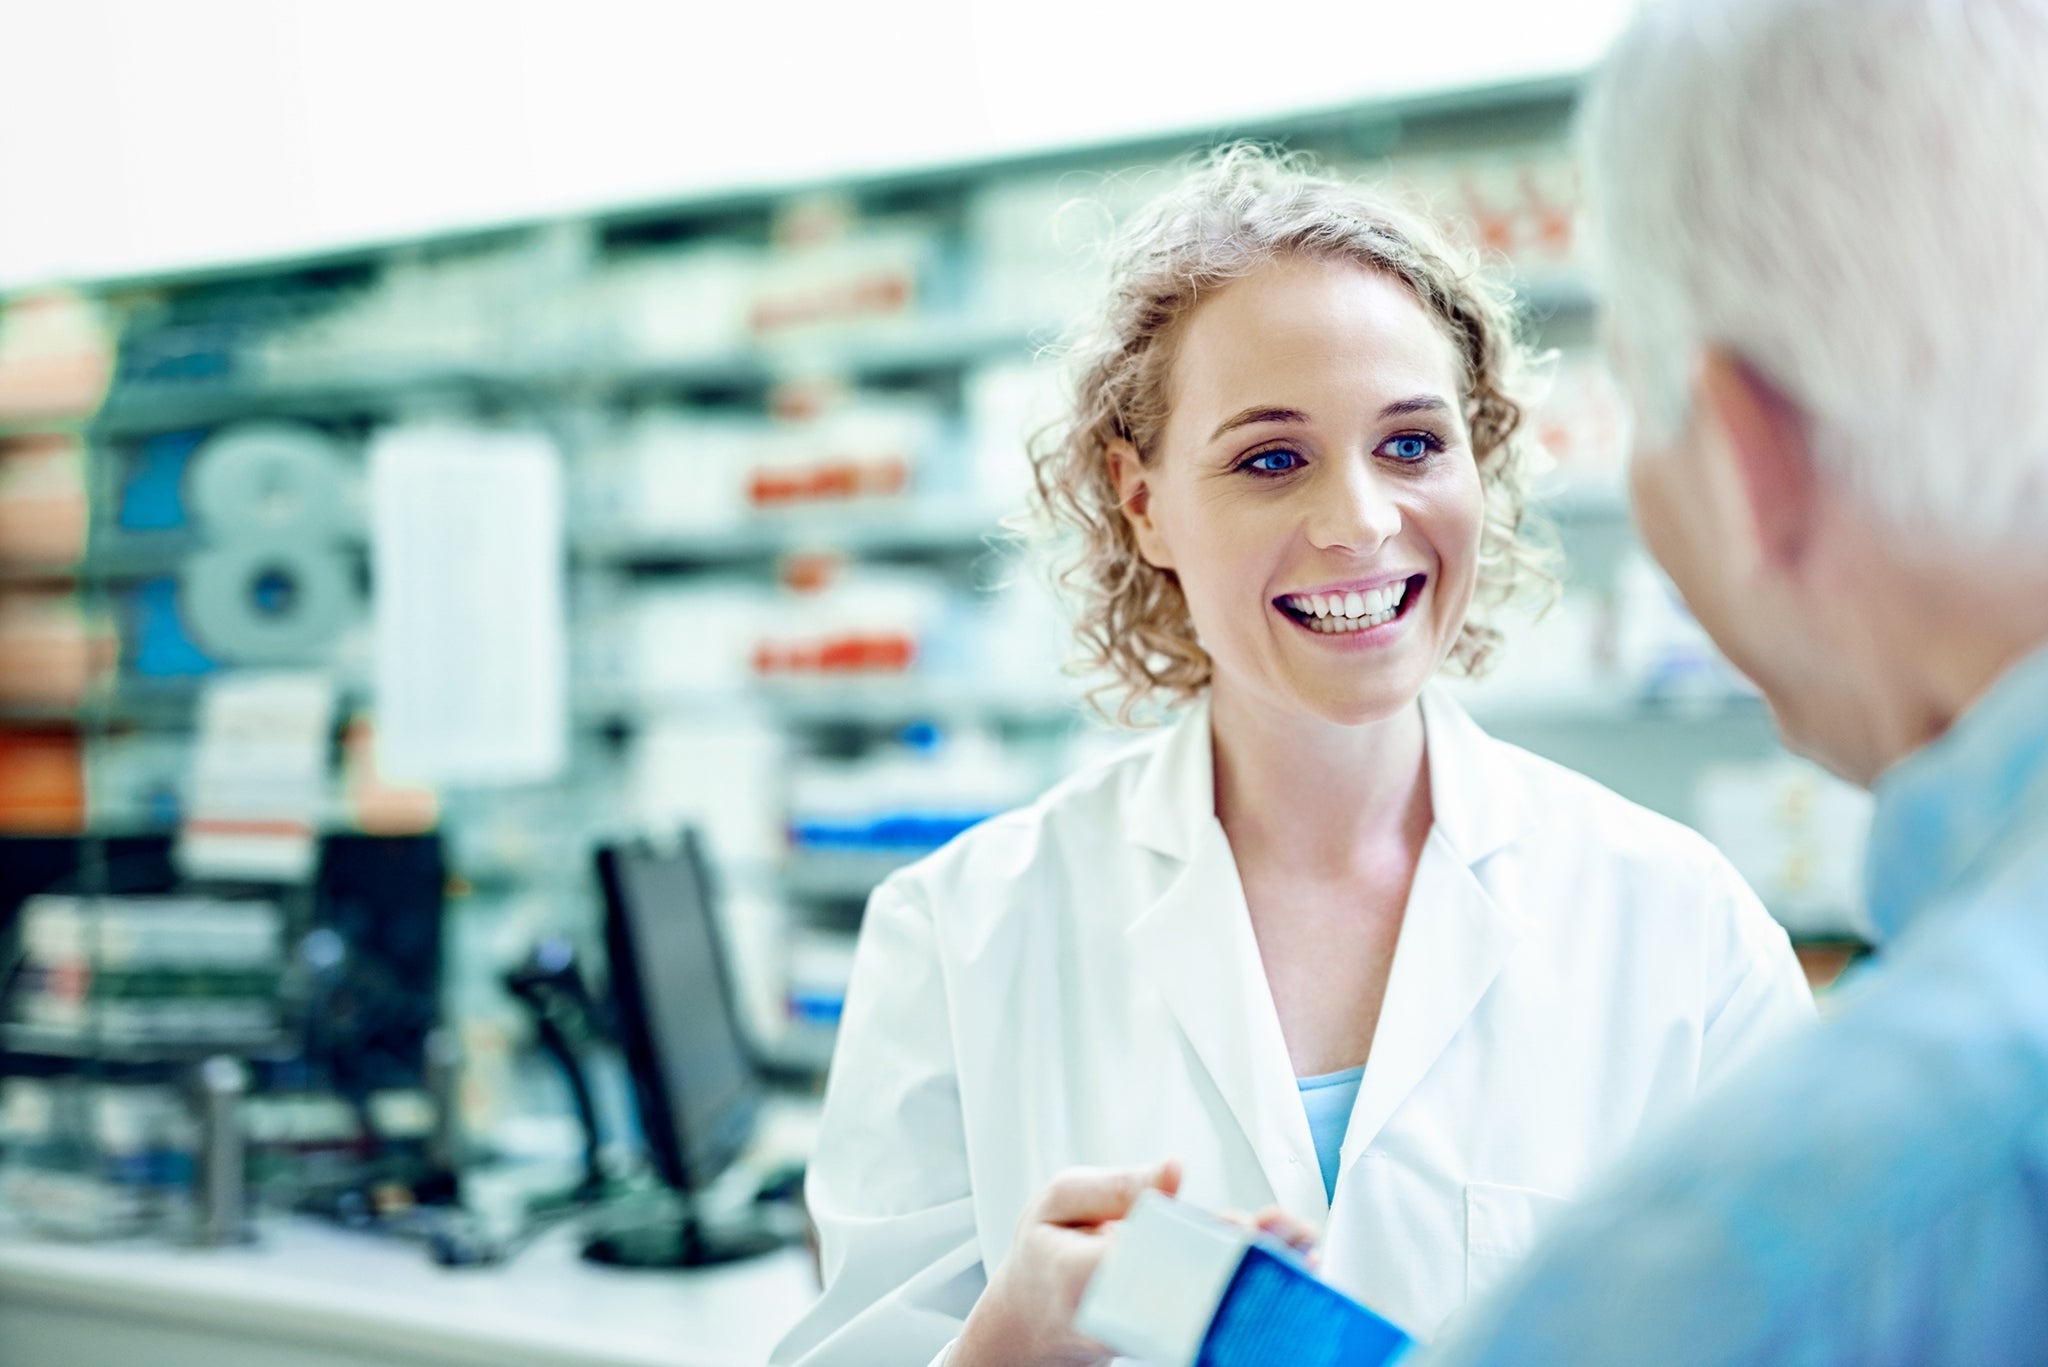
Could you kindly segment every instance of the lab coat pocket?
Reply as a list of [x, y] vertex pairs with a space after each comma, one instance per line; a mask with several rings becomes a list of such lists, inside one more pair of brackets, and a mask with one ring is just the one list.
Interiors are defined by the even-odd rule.
[[1556, 1216], [1570, 1204], [1562, 1198], [1530, 1189], [1495, 1183], [1470, 1183], [1465, 1186], [1466, 1260], [1465, 1297], [1469, 1301], [1487, 1293], [1525, 1257]]

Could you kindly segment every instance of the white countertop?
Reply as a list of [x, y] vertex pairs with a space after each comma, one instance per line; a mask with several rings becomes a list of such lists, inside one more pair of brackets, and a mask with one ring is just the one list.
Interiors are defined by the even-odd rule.
[[757, 1260], [686, 1272], [628, 1270], [592, 1265], [577, 1258], [574, 1234], [556, 1230], [507, 1265], [476, 1269], [441, 1269], [414, 1243], [349, 1232], [305, 1220], [271, 1220], [256, 1245], [224, 1250], [190, 1250], [159, 1243], [63, 1244], [0, 1233], [0, 1301], [31, 1302], [83, 1315], [125, 1315], [220, 1334], [315, 1344], [377, 1360], [603, 1367], [756, 1367], [817, 1294], [813, 1267], [806, 1251], [793, 1247]]

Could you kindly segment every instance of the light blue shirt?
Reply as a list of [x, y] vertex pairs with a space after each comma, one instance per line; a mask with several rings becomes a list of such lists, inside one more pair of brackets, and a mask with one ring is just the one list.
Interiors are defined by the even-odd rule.
[[2048, 1362], [2048, 651], [2017, 665], [1940, 740], [1901, 763], [1880, 783], [1867, 870], [1871, 912], [1887, 948], [1840, 995], [1833, 1015], [1709, 1099], [1683, 1129], [1565, 1220], [1510, 1284], [1426, 1359], [1432, 1364], [1863, 1364]]
[[1351, 1069], [1297, 1080], [1306, 1112], [1327, 1197], [1333, 1201], [1342, 1145], [1365, 1069], [1362, 1065]]

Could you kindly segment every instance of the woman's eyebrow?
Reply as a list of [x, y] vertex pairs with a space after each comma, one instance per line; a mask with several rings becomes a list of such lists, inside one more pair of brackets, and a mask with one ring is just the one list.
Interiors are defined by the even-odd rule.
[[1391, 402], [1381, 410], [1380, 416], [1384, 418], [1406, 415], [1432, 413], [1449, 413], [1450, 405], [1440, 398], [1430, 395], [1421, 395]]
[[1255, 406], [1241, 411], [1226, 420], [1216, 428], [1211, 437], [1212, 442], [1228, 432], [1241, 427], [1266, 423], [1304, 423], [1308, 421], [1308, 415], [1300, 410], [1272, 407]]
[[[1211, 435], [1211, 442], [1238, 428], [1268, 423], [1306, 423], [1310, 421], [1308, 414], [1300, 410], [1267, 406], [1254, 406], [1241, 411], [1221, 423]], [[1451, 412], [1450, 404], [1435, 395], [1418, 395], [1393, 401], [1382, 408], [1379, 415], [1382, 419], [1413, 414], [1442, 414]]]

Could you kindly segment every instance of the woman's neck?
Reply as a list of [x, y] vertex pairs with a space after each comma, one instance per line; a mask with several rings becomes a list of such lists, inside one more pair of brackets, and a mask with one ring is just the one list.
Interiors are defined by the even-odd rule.
[[1295, 711], [1267, 707], [1220, 684], [1212, 689], [1211, 712], [1216, 810], [1240, 862], [1283, 859], [1299, 871], [1323, 871], [1339, 877], [1384, 853], [1392, 840], [1418, 854], [1433, 819], [1420, 703], [1413, 702], [1385, 720], [1354, 726], [1333, 724]]

